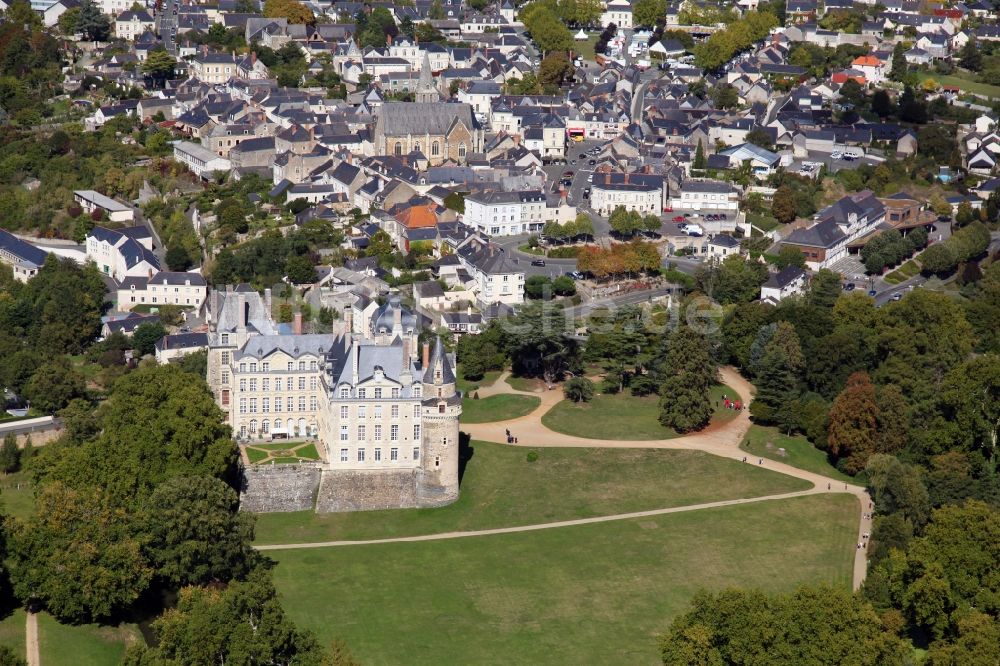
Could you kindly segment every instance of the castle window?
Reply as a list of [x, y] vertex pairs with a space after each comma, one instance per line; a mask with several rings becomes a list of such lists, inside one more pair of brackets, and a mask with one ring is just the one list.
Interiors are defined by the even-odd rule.
[[435, 468], [439, 468], [440, 466], [440, 456], [435, 456]]
[[269, 370], [269, 362], [265, 362], [261, 364], [261, 368], [262, 372], [268, 372]]
[[399, 395], [400, 389], [398, 388], [392, 388], [391, 391], [391, 397], [394, 399], [398, 398], [401, 396]]
[[342, 425], [340, 431], [340, 441], [349, 441], [349, 431], [347, 425]]
[[240, 363], [239, 366], [239, 370], [242, 374], [242, 372], [246, 372], [246, 363]]
[[394, 153], [396, 157], [402, 156], [403, 152], [403, 146], [401, 142], [397, 142], [394, 149]]
[[249, 371], [252, 372], [256, 372], [257, 370], [257, 363], [253, 362], [251, 362], [249, 366]]
[[399, 437], [399, 425], [392, 425], [390, 428], [390, 441], [398, 441]]
[[299, 377], [298, 380], [298, 389], [301, 390], [305, 390], [306, 388], [306, 378], [304, 377]]
[[304, 361], [299, 361], [298, 366], [299, 371], [305, 371], [306, 367], [306, 362]]
[[380, 388], [375, 388], [374, 391], [374, 398], [377, 399], [381, 399], [382, 397], [382, 389]]
[[309, 378], [309, 386], [310, 390], [316, 390], [317, 388], [317, 383], [318, 381], [317, 377], [313, 376]]
[[221, 357], [221, 363], [224, 365], [228, 365], [230, 361], [230, 353], [228, 352], [222, 352]]
[[251, 398], [249, 402], [249, 408], [251, 413], [256, 413], [257, 411], [257, 399], [255, 398]]
[[419, 447], [414, 447], [412, 451], [412, 457], [414, 461], [418, 461], [419, 459], [420, 451]]
[[382, 428], [380, 424], [374, 424], [374, 440], [378, 441], [382, 441]]
[[257, 389], [257, 383], [256, 378], [251, 378], [249, 381], [249, 390], [254, 393]]
[[440, 414], [441, 414], [445, 413], [446, 405], [445, 403], [441, 402], [438, 406], [438, 410]]
[[290, 361], [290, 362], [287, 363], [287, 371], [292, 371], [294, 368], [294, 363]]
[[421, 386], [417, 385], [413, 387], [413, 396], [416, 397], [421, 397], [421, 393], [422, 389]]
[[261, 425], [261, 429], [262, 433], [267, 434], [270, 432], [270, 424], [269, 420], [265, 419], [264, 418]]
[[414, 404], [413, 407], [413, 417], [417, 418], [420, 416], [421, 412], [421, 406], [418, 404]]
[[375, 405], [374, 408], [374, 418], [379, 419], [383, 418], [382, 417], [382, 406], [380, 405]]
[[357, 449], [357, 461], [360, 462], [364, 462], [365, 460], [365, 449], [361, 448]]
[[434, 141], [431, 146], [431, 152], [432, 156], [436, 157], [440, 155], [440, 145], [438, 141]]
[[366, 399], [366, 394], [367, 392], [365, 388], [359, 388], [358, 391], [358, 398], [362, 399]]
[[447, 447], [449, 442], [447, 437], [442, 437], [442, 446]]
[[366, 438], [366, 427], [363, 425], [359, 425], [357, 428], [357, 439], [360, 441], [364, 441]]
[[269, 413], [270, 409], [270, 399], [268, 398], [263, 398], [262, 401], [262, 413]]
[[413, 439], [415, 440], [419, 440], [420, 436], [420, 425], [418, 424], [413, 426]]
[[397, 461], [398, 459], [398, 448], [394, 447], [390, 449], [390, 461]]
[[458, 157], [463, 160], [466, 156], [466, 147], [464, 142], [463, 142], [459, 144], [458, 149]]
[[244, 379], [240, 379], [239, 386], [239, 390], [242, 392], [246, 391], [246, 380]]
[[292, 377], [288, 377], [286, 381], [286, 390], [290, 390], [288, 391], [294, 390], [294, 380]]
[[[275, 411], [278, 412], [282, 411], [282, 397], [275, 397], [274, 401]], [[280, 427], [280, 422], [276, 420], [276, 427]]]
[[[225, 333], [221, 335], [221, 344], [228, 344], [229, 340], [229, 335]], [[228, 353], [223, 352], [223, 363], [228, 362]]]
[[314, 395], [315, 396], [310, 396], [310, 410], [315, 412], [318, 408], [318, 400], [316, 396]]
[[380, 462], [382, 458], [381, 453], [381, 449], [379, 448], [375, 448], [374, 451], [374, 459], [376, 462]]
[[347, 462], [348, 460], [348, 450], [347, 448], [344, 448], [340, 449], [340, 461], [343, 462]]
[[306, 409], [306, 400], [304, 396], [300, 396], [298, 402], [298, 410], [301, 411], [305, 411]]
[[394, 418], [398, 418], [399, 416], [399, 405], [394, 403], [391, 407], [391, 417]]
[[228, 406], [230, 403], [230, 390], [226, 389], [222, 391], [222, 396], [221, 401], [223, 406]]
[[314, 371], [317, 370], [318, 366], [317, 365], [317, 361], [311, 361], [310, 364], [310, 370]]
[[340, 392], [340, 398], [343, 399], [349, 398], [349, 388], [347, 387], [341, 387]]
[[270, 379], [268, 378], [263, 378], [262, 381], [262, 391], [269, 391], [270, 389]]
[[358, 405], [357, 412], [357, 416], [360, 420], [361, 419], [366, 417], [366, 405], [361, 404], [363, 405]]
[[340, 407], [340, 417], [341, 419], [345, 419], [349, 418], [349, 410], [348, 406], [344, 405]]
[[258, 424], [256, 419], [252, 419], [249, 424], [249, 432], [254, 435], [257, 431], [257, 426]]
[[274, 424], [274, 428], [279, 430], [282, 426], [282, 420], [280, 419], [275, 419]]

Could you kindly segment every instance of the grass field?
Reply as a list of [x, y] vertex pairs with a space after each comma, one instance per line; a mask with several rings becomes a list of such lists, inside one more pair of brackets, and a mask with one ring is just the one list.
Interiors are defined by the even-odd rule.
[[468, 398], [463, 399], [461, 423], [483, 423], [509, 420], [527, 415], [537, 408], [541, 401], [539, 397], [514, 394], [499, 394], [476, 400]]
[[921, 271], [919, 266], [913, 259], [905, 262], [897, 269], [885, 275], [883, 279], [888, 283], [893, 284], [897, 284], [917, 275]]
[[22, 608], [10, 610], [9, 614], [0, 621], [0, 644], [8, 646], [19, 656], [23, 657], [25, 654], [25, 633], [26, 613]]
[[38, 615], [40, 662], [46, 666], [75, 666], [83, 664], [90, 666], [112, 666], [120, 664], [128, 642], [141, 640], [138, 630], [134, 625], [123, 625], [119, 627], [109, 627], [94, 625], [71, 626], [60, 624], [45, 612]]
[[[748, 431], [746, 440], [742, 443], [740, 448], [756, 456], [780, 461], [795, 467], [847, 482], [855, 482], [853, 478], [841, 472], [829, 463], [824, 452], [816, 448], [805, 438], [801, 436], [790, 437], [782, 434], [774, 428], [752, 425]], [[784, 454], [778, 450], [784, 448]]]
[[33, 488], [30, 477], [24, 471], [0, 476], [0, 504], [5, 514], [23, 519], [30, 517], [34, 512], [34, 501]]
[[[542, 416], [542, 423], [551, 430], [573, 436], [596, 439], [632, 440], [638, 441], [675, 438], [678, 432], [659, 424], [658, 396], [635, 397], [627, 393], [597, 395], [588, 403], [573, 403], [564, 399]], [[717, 385], [710, 390], [713, 403], [720, 401], [723, 394], [734, 395], [735, 391], [723, 385]], [[713, 423], [732, 419], [737, 413], [719, 406], [712, 419]]]
[[482, 379], [475, 381], [469, 381], [462, 378], [461, 367], [459, 363], [456, 375], [457, 377], [456, 388], [463, 393], [470, 393], [479, 388], [489, 386], [496, 382], [502, 372], [499, 371], [490, 371], [486, 373]]
[[781, 223], [774, 217], [760, 214], [748, 213], [747, 216], [747, 221], [751, 223], [756, 227], [766, 232], [778, 227]]
[[256, 543], [269, 544], [381, 538], [523, 525], [684, 505], [734, 498], [749, 497], [807, 489], [810, 484], [787, 476], [699, 452], [640, 449], [585, 449], [563, 448], [540, 449], [537, 462], [527, 463], [527, 449], [477, 441], [472, 443], [472, 454], [463, 477], [460, 500], [444, 508], [317, 514], [311, 511], [257, 515]]
[[594, 48], [599, 35], [598, 33], [588, 35], [588, 40], [582, 41], [578, 41], [574, 40], [573, 50], [575, 55], [584, 59], [585, 60], [594, 61], [595, 57], [595, 53]]
[[537, 378], [523, 377], [518, 377], [511, 375], [506, 379], [506, 383], [515, 390], [527, 392], [540, 392], [546, 390], [545, 384], [543, 380]]
[[964, 92], [1000, 99], [1000, 87], [979, 82], [965, 76], [947, 75], [940, 74], [933, 72], [922, 72], [918, 73], [922, 80], [928, 78], [933, 79], [943, 86], [955, 86], [960, 88]]
[[801, 583], [827, 583], [847, 588], [850, 584], [856, 534], [857, 500], [849, 495], [820, 495], [655, 517], [513, 534], [431, 542], [374, 545], [268, 553], [279, 562], [273, 574], [285, 608], [296, 622], [315, 631], [324, 645], [337, 637], [345, 640], [356, 657], [364, 664], [658, 664], [655, 640], [699, 588], [718, 589], [735, 585], [789, 592]]

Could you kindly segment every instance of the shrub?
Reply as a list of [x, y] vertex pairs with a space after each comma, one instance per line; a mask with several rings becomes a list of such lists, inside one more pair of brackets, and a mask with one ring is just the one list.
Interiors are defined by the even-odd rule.
[[473, 398], [475, 400], [479, 400], [479, 394], [477, 390], [475, 393], [474, 391]]
[[532, 450], [527, 453], [526, 458], [527, 462], [532, 463], [538, 460], [539, 456], [537, 451]]
[[594, 383], [586, 378], [582, 377], [575, 377], [564, 384], [564, 396], [568, 399], [574, 402], [586, 402], [592, 399], [595, 392]]

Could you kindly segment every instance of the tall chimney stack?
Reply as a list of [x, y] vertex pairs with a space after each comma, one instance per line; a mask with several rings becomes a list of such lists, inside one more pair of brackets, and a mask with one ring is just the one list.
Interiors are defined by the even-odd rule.
[[428, 342], [424, 342], [422, 350], [422, 369], [426, 370], [429, 365], [430, 355], [430, 345]]
[[296, 312], [293, 317], [293, 335], [302, 335], [302, 316], [301, 312]]

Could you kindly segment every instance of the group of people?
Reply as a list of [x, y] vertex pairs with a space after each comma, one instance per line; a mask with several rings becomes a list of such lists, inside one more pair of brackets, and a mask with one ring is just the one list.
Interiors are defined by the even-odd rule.
[[733, 400], [729, 399], [727, 395], [723, 395], [723, 404], [726, 409], [731, 409], [736, 411], [740, 411], [743, 407], [743, 403], [738, 400]]
[[517, 438], [512, 436], [511, 433], [509, 429], [505, 429], [506, 433], [507, 441], [508, 444], [517, 444]]

